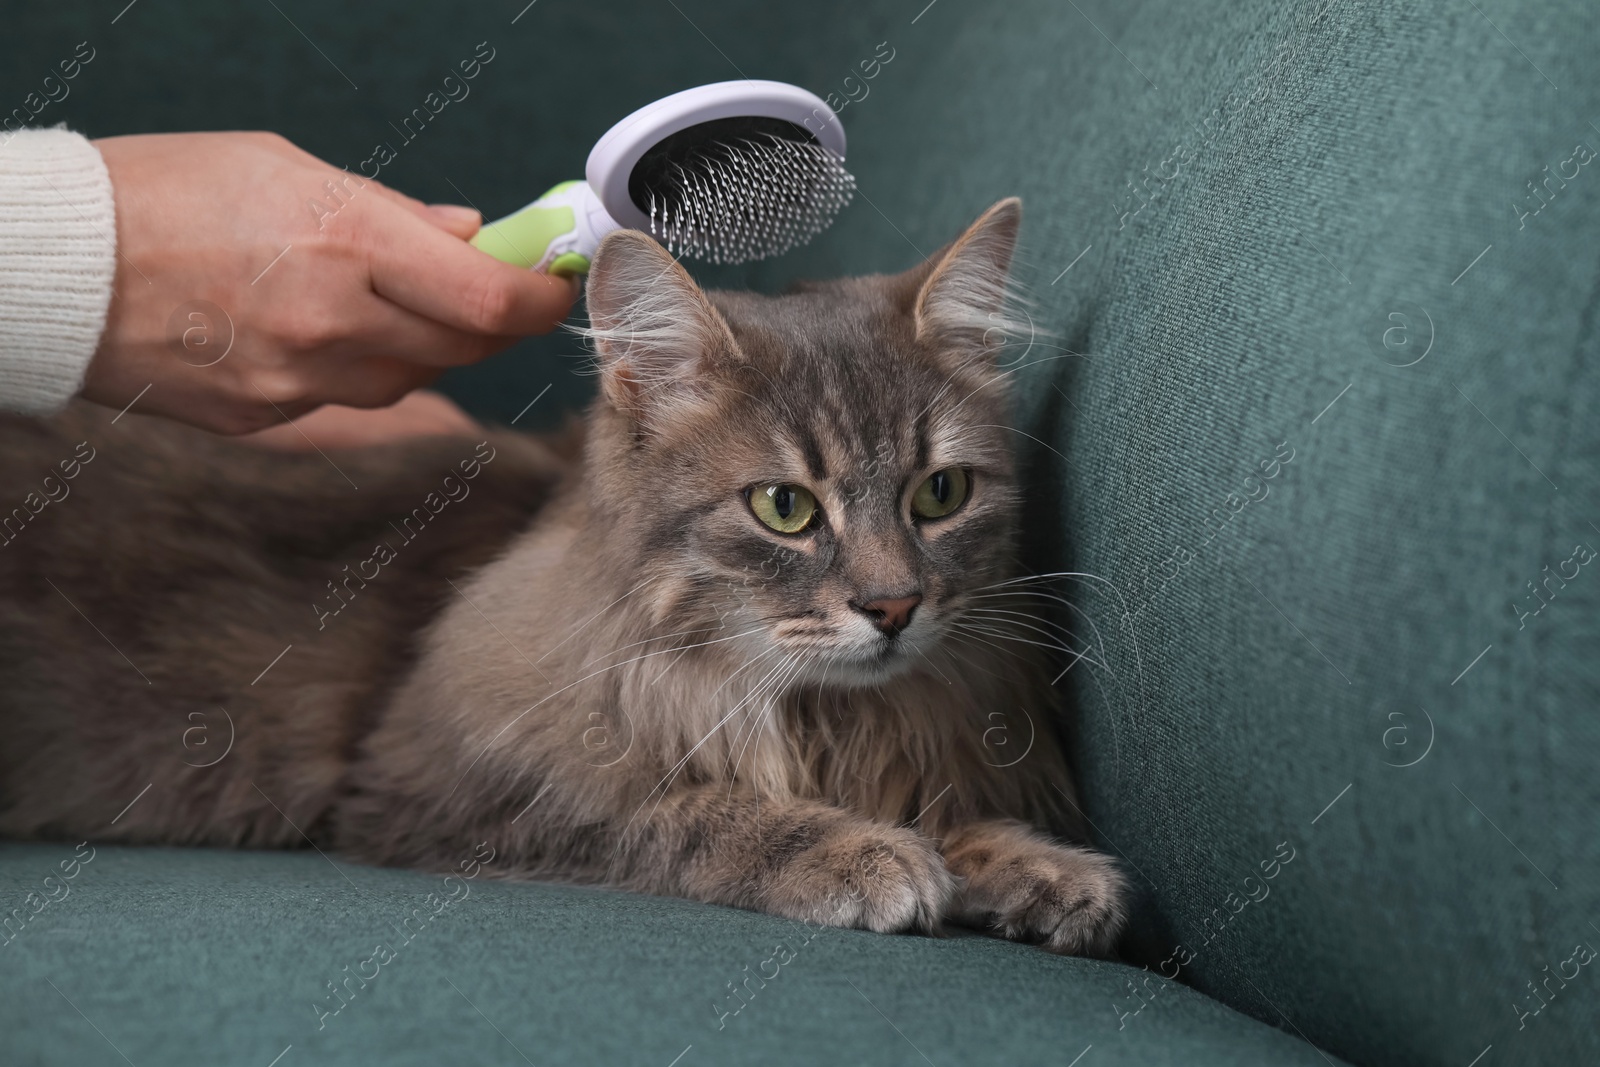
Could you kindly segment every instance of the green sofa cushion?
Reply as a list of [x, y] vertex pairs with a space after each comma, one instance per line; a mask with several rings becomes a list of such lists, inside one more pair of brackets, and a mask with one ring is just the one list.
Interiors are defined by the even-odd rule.
[[[606, 891], [476, 880], [445, 887], [437, 876], [330, 863], [310, 850], [285, 854], [99, 846], [60, 899], [37, 914], [0, 953], [0, 1060], [8, 1064], [150, 1064], [227, 1063], [265, 1067], [292, 1045], [276, 1067], [316, 1064], [580, 1064], [727, 1065], [983, 1063], [1064, 1065], [1093, 1045], [1079, 1064], [1323, 1065], [1314, 1049], [1178, 984], [1152, 981], [1143, 1013], [1125, 984], [1144, 973], [1119, 965], [1056, 957], [1034, 948], [974, 936], [943, 940], [816, 928], [749, 912]], [[68, 845], [0, 845], [0, 900], [17, 907], [74, 850]], [[336, 1001], [325, 983], [377, 973]], [[756, 974], [739, 1014], [727, 986]], [[382, 941], [394, 952], [387, 963], [367, 964]], [[454, 901], [434, 915], [428, 894]]]

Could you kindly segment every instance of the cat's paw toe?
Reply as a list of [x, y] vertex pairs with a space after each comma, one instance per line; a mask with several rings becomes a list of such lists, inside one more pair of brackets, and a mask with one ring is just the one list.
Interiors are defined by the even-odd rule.
[[837, 830], [794, 857], [777, 876], [767, 902], [772, 911], [824, 925], [863, 928], [879, 932], [934, 930], [952, 895], [955, 884], [934, 844], [912, 831], [889, 826], [870, 825]]
[[1102, 854], [1028, 838], [1006, 836], [989, 841], [971, 841], [945, 855], [951, 869], [963, 882], [950, 914], [959, 921], [991, 929], [1010, 939], [1036, 944], [1060, 954], [1103, 956], [1110, 952], [1126, 920], [1126, 880], [1114, 863]]

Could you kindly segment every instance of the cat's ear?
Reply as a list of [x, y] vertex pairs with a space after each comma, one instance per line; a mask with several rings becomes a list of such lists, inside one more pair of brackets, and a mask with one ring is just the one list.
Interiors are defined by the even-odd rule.
[[1007, 314], [1008, 276], [1020, 229], [1021, 199], [1012, 196], [991, 206], [958, 239], [941, 251], [917, 293], [913, 307], [918, 338], [990, 347], [1002, 342], [1011, 325]]
[[710, 372], [739, 358], [739, 350], [726, 323], [682, 266], [656, 241], [639, 231], [623, 229], [608, 234], [597, 249], [588, 282], [587, 303], [591, 326], [583, 331], [593, 342], [600, 357], [603, 395], [617, 408], [648, 425], [670, 416], [671, 409], [692, 406], [710, 393]]

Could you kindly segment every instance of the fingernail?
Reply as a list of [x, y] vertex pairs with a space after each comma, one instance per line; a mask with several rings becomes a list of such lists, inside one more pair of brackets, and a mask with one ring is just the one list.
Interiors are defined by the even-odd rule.
[[427, 205], [429, 210], [447, 220], [476, 224], [481, 221], [481, 214], [473, 208], [451, 204], [436, 203]]

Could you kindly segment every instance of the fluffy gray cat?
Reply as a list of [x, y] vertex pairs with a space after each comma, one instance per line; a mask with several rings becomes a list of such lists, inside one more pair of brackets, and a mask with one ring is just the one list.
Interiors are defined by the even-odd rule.
[[[1069, 953], [1107, 953], [1124, 921], [1125, 880], [1104, 856], [1077, 846], [1067, 767], [1046, 725], [1056, 713], [1041, 654], [1047, 626], [1014, 559], [1021, 504], [1007, 422], [1010, 375], [996, 363], [1021, 204], [1000, 201], [951, 245], [907, 273], [810, 284], [778, 297], [701, 290], [655, 241], [627, 230], [608, 236], [596, 257], [588, 297], [602, 388], [579, 433], [424, 439], [321, 456], [276, 455], [162, 422], [80, 406], [53, 420], [0, 419], [0, 546], [0, 835], [287, 848], [310, 843], [370, 862], [449, 871], [490, 841], [494, 876], [604, 884], [880, 931], [933, 930], [946, 919]], [[997, 714], [1040, 724], [1027, 757], [1005, 767], [985, 740]]]

